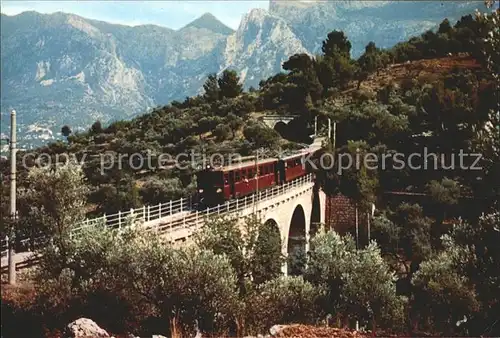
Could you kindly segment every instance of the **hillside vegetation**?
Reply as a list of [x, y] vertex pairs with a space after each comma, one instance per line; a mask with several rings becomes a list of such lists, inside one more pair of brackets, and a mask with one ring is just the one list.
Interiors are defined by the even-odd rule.
[[[372, 43], [368, 45], [364, 54], [357, 60], [350, 59], [350, 43], [342, 32], [331, 32], [323, 44], [323, 53], [313, 58], [305, 54], [294, 55], [282, 66], [289, 73], [282, 73], [260, 82], [260, 88], [244, 92], [237, 74], [227, 70], [218, 78], [214, 75], [209, 76], [204, 86], [204, 94], [156, 108], [151, 112], [129, 121], [118, 121], [106, 126], [97, 120], [87, 133], [71, 133], [71, 126], [65, 126], [62, 131], [67, 135], [67, 142], [57, 142], [36, 150], [35, 153], [47, 153], [54, 157], [57, 153], [72, 153], [79, 160], [84, 159], [86, 177], [93, 190], [88, 201], [94, 205], [88, 209], [97, 213], [111, 213], [146, 204], [151, 204], [191, 194], [195, 183], [191, 174], [197, 167], [184, 171], [153, 169], [129, 159], [134, 153], [151, 156], [152, 168], [158, 168], [157, 156], [162, 153], [176, 155], [193, 151], [201, 158], [201, 154], [222, 153], [238, 153], [244, 156], [251, 155], [255, 149], [262, 147], [269, 149], [269, 156], [279, 149], [298, 148], [293, 142], [308, 142], [312, 133], [313, 119], [318, 116], [319, 128], [325, 130], [327, 116], [338, 122], [337, 149], [347, 145], [348, 141], [363, 141], [370, 147], [386, 145], [387, 150], [398, 150], [406, 153], [417, 147], [429, 146], [429, 152], [451, 153], [483, 128], [488, 118], [488, 108], [495, 103], [494, 89], [480, 65], [482, 40], [486, 27], [469, 16], [465, 16], [453, 28], [446, 19], [441, 25], [437, 33], [431, 32], [397, 45], [390, 50], [380, 50]], [[301, 116], [279, 132], [291, 141], [283, 141], [278, 134], [252, 118], [254, 112], [294, 114]], [[420, 189], [414, 182], [406, 182], [396, 186], [384, 186], [388, 190]], [[101, 173], [101, 159], [107, 153], [106, 162], [114, 155], [114, 167]], [[26, 170], [20, 166], [20, 183], [26, 182]], [[124, 170], [118, 170], [118, 154], [127, 155], [120, 163]], [[433, 134], [422, 141], [413, 136], [419, 134]], [[4, 179], [8, 178], [8, 167], [3, 165]], [[26, 162], [30, 166], [34, 164], [30, 155]]]

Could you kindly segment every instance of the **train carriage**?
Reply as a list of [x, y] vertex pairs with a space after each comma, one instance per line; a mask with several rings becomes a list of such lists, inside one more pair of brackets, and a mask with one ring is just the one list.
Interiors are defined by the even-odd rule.
[[302, 154], [297, 154], [280, 159], [278, 164], [278, 168], [280, 179], [280, 184], [282, 184], [293, 180], [299, 177], [303, 176], [307, 174], [307, 170], [303, 164], [303, 160], [304, 154], [300, 153]]
[[198, 192], [201, 198], [200, 202], [204, 206], [212, 206], [223, 203], [227, 200], [235, 198], [239, 198], [254, 193], [257, 189], [262, 190], [273, 186], [278, 183], [278, 172], [277, 168], [278, 160], [275, 158], [258, 161], [258, 163], [252, 162], [248, 162], [240, 163], [229, 166], [204, 170], [198, 173], [197, 177], [198, 183]]
[[231, 199], [243, 197], [268, 188], [291, 181], [307, 174], [308, 170], [303, 163], [303, 158], [309, 152], [304, 152], [280, 159], [276, 158], [264, 159], [257, 162], [253, 161], [242, 162], [233, 165], [217, 168], [208, 168], [197, 173], [198, 186], [198, 199], [200, 208], [212, 207]]

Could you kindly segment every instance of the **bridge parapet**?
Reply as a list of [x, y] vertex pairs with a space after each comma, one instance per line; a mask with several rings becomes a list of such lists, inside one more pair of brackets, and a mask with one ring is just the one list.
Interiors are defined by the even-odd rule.
[[220, 216], [224, 216], [232, 218], [240, 218], [249, 216], [255, 212], [258, 216], [270, 207], [277, 206], [284, 200], [289, 199], [291, 195], [301, 193], [302, 190], [311, 190], [314, 184], [312, 174], [308, 175], [283, 185], [264, 190], [256, 194], [229, 201], [223, 204], [201, 211], [194, 211], [180, 218], [173, 220], [147, 222], [143, 224], [145, 228], [167, 236], [172, 241], [177, 241], [190, 237], [202, 228], [207, 218]]
[[[190, 199], [183, 198], [152, 206], [148, 206], [114, 214], [83, 221], [72, 230], [71, 236], [78, 236], [83, 230], [97, 226], [104, 225], [111, 228], [120, 229], [131, 226], [141, 226], [148, 230], [154, 231], [159, 234], [166, 235], [173, 241], [189, 237], [196, 231], [202, 227], [207, 217], [221, 216], [240, 217], [247, 217], [255, 211], [251, 209], [256, 205], [255, 212], [260, 213], [265, 209], [279, 204], [282, 199], [286, 197], [287, 193], [301, 187], [311, 188], [314, 184], [312, 173], [296, 180], [238, 199], [230, 200], [223, 204], [203, 210], [192, 210]], [[35, 238], [34, 242], [43, 244], [45, 237]], [[2, 254], [7, 251], [7, 243], [2, 243]], [[25, 239], [26, 244], [33, 240]]]

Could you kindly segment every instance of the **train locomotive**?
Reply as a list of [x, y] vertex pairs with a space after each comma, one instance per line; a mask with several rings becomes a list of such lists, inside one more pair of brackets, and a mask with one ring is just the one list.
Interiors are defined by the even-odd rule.
[[198, 208], [202, 209], [219, 205], [224, 203], [229, 200], [243, 197], [268, 188], [288, 182], [305, 175], [309, 172], [303, 160], [310, 152], [304, 152], [281, 158], [270, 158], [257, 161], [251, 161], [215, 168], [207, 168], [197, 173], [197, 192]]

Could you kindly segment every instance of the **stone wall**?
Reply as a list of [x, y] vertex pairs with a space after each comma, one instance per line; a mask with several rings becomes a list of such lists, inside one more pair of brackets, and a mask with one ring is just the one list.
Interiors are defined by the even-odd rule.
[[[326, 196], [326, 213], [325, 222], [327, 229], [333, 229], [340, 234], [352, 233], [354, 236], [356, 229], [355, 230], [356, 220], [356, 203], [347, 197], [341, 194], [336, 194], [338, 195]], [[359, 233], [360, 239], [366, 237], [366, 233], [367, 215], [359, 213], [358, 215]]]

